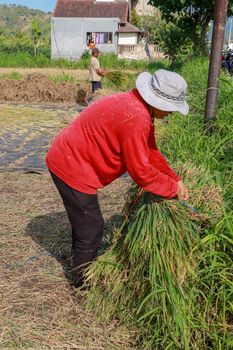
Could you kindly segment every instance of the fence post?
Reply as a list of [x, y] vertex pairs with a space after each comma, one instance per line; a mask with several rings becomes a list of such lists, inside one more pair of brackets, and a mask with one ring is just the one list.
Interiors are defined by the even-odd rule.
[[214, 129], [215, 125], [216, 113], [216, 108], [218, 89], [218, 81], [220, 74], [221, 62], [222, 50], [223, 46], [225, 29], [227, 12], [228, 4], [228, 0], [215, 0], [214, 17], [214, 24], [212, 40], [211, 49], [209, 69], [208, 82], [207, 94], [206, 98], [205, 117], [204, 121], [205, 123], [205, 129], [207, 133], [212, 133]]

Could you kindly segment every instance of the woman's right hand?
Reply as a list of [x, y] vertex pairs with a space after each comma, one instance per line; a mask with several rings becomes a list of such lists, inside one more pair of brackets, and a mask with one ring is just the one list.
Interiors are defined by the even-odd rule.
[[189, 198], [189, 192], [185, 185], [184, 185], [183, 181], [180, 180], [178, 183], [178, 190], [177, 194], [178, 198], [184, 200], [188, 200]]

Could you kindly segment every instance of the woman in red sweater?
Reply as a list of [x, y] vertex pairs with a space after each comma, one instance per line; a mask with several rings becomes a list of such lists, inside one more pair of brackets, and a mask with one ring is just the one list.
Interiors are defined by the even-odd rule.
[[72, 228], [73, 256], [73, 280], [75, 288], [81, 286], [83, 282], [83, 268], [95, 258], [101, 241], [104, 224], [97, 197], [97, 189], [104, 187], [119, 177], [127, 171], [134, 181], [141, 187], [148, 191], [166, 198], [172, 198], [177, 196], [185, 200], [188, 198], [188, 192], [185, 186], [176, 173], [171, 169], [166, 160], [157, 148], [155, 140], [153, 122], [154, 118], [162, 119], [169, 114], [176, 111], [186, 115], [189, 109], [185, 99], [187, 84], [179, 74], [161, 69], [157, 71], [152, 75], [146, 71], [138, 76], [135, 89], [130, 92], [115, 94], [98, 100], [83, 110], [79, 116], [55, 138], [47, 154], [46, 163], [56, 186], [61, 196], [69, 218]]

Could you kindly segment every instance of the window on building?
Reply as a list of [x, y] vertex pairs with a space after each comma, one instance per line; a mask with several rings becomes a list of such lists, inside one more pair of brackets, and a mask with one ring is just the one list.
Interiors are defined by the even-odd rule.
[[89, 46], [91, 42], [94, 42], [96, 44], [111, 44], [112, 42], [112, 33], [110, 32], [88, 32], [86, 37], [87, 45]]

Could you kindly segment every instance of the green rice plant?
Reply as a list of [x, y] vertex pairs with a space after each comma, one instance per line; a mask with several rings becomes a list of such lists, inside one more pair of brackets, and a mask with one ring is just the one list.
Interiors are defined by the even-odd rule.
[[165, 69], [170, 70], [170, 68], [169, 61], [166, 59], [160, 59], [158, 60], [150, 60], [147, 65], [146, 70], [150, 72], [152, 75], [156, 70], [161, 69]]
[[[29, 68], [44, 67], [51, 67], [65, 69], [88, 69], [90, 62], [90, 53], [87, 49], [83, 54], [80, 59], [76, 60], [64, 59], [65, 58], [54, 59], [50, 59], [47, 48], [45, 53], [41, 52], [36, 56], [28, 50], [20, 50], [15, 52], [10, 52], [0, 51], [0, 67], [25, 67]], [[101, 66], [107, 69], [119, 69], [135, 70], [137, 74], [144, 70], [150, 71], [154, 71], [160, 68], [168, 68], [168, 60], [160, 60], [148, 62], [144, 60], [133, 60], [119, 59], [116, 54], [112, 53], [102, 53], [100, 57]]]
[[7, 79], [18, 80], [22, 79], [22, 75], [16, 71], [12, 71], [14, 72], [2, 74], [0, 75], [0, 79]]
[[41, 67], [46, 67], [50, 66], [50, 59], [46, 56], [44, 55], [40, 55], [36, 57], [27, 52], [11, 53], [6, 53], [2, 52], [0, 55], [0, 66], [3, 67], [9, 67], [13, 68], [20, 67], [30, 68]]
[[101, 66], [106, 68], [125, 69], [143, 69], [147, 66], [147, 62], [142, 60], [129, 60], [120, 58], [120, 60], [115, 53], [102, 53], [100, 56], [100, 58]]
[[202, 166], [201, 165], [197, 166], [189, 162], [184, 163], [178, 162], [176, 166], [176, 170], [180, 177], [184, 182], [189, 190], [190, 197], [189, 200], [189, 204], [193, 206], [197, 210], [200, 215], [201, 212], [204, 218], [205, 214], [211, 221], [213, 223], [217, 222], [222, 216], [224, 211], [225, 206], [225, 202], [223, 196], [223, 191], [221, 185], [216, 183], [215, 179], [215, 175]]
[[76, 81], [74, 77], [70, 75], [66, 74], [61, 75], [51, 76], [50, 75], [49, 80], [50, 80], [56, 83], [67, 82], [75, 83], [74, 82]]
[[[200, 240], [202, 218], [189, 211], [177, 201], [172, 200], [168, 201], [161, 200], [149, 193], [142, 193], [136, 188], [132, 188], [129, 195], [129, 203], [126, 209], [127, 216], [116, 236], [113, 246], [95, 262], [87, 273], [87, 281], [94, 285], [87, 298], [87, 305], [96, 310], [107, 318], [115, 317], [121, 321], [138, 327], [138, 341], [141, 337], [143, 348], [166, 346], [188, 349], [192, 343], [193, 323], [192, 319], [194, 303], [192, 298], [196, 295], [189, 284], [190, 279], [195, 279], [197, 258], [193, 252], [193, 248]], [[133, 207], [129, 211], [129, 206], [133, 203]]]
[[210, 343], [209, 349], [232, 349], [233, 329], [233, 281], [233, 223], [232, 216], [233, 212], [224, 213], [222, 218], [211, 231], [207, 233], [195, 248], [196, 250], [205, 248], [205, 253], [200, 258], [198, 264], [198, 272], [196, 281], [196, 285], [200, 294], [199, 300], [201, 300], [199, 318], [205, 326], [203, 329], [203, 337]]
[[163, 200], [151, 194], [145, 192], [134, 186], [129, 190], [125, 212], [125, 218], [122, 222], [121, 228], [116, 232], [112, 247], [108, 250], [95, 261], [86, 273], [87, 283], [91, 283], [92, 287], [87, 296], [86, 305], [104, 320], [113, 318], [134, 328], [137, 335], [137, 342], [141, 349], [217, 349], [220, 345], [225, 349], [229, 349], [230, 333], [231, 328], [233, 287], [232, 278], [232, 249], [229, 245], [233, 246], [232, 215], [223, 213], [223, 220], [214, 224], [208, 216], [189, 210], [176, 200]]
[[107, 74], [107, 80], [109, 80], [109, 82], [117, 87], [121, 88], [122, 87], [126, 84], [126, 75], [120, 71], [112, 71]]
[[169, 124], [156, 124], [156, 131], [160, 126], [164, 131], [158, 141], [159, 147], [189, 188], [191, 195], [189, 202], [197, 211], [183, 207], [177, 200], [163, 201], [132, 186], [130, 190], [121, 227], [115, 234], [111, 248], [98, 258], [87, 271], [87, 280], [93, 287], [87, 295], [86, 306], [93, 310], [103, 319], [113, 318], [134, 328], [139, 349], [199, 349], [218, 349], [231, 350], [233, 346], [233, 282], [233, 205], [232, 142], [233, 138], [232, 119], [233, 103], [230, 92], [233, 83], [220, 79], [220, 91], [215, 133], [208, 137], [203, 130], [204, 118], [203, 114], [204, 108], [208, 69], [207, 59], [199, 59], [186, 63], [182, 72], [189, 84], [190, 115], [185, 118], [175, 114], [169, 117]]
[[[233, 116], [233, 101], [230, 93], [233, 87], [232, 78], [224, 77], [220, 79], [220, 85], [218, 106], [216, 118], [216, 127], [215, 131], [211, 136], [207, 136], [204, 132], [204, 112], [205, 94], [207, 83], [208, 69], [207, 60], [198, 59], [187, 63], [182, 72], [188, 82], [190, 111], [189, 115], [185, 118], [177, 114], [169, 116], [169, 122], [164, 129], [163, 137], [157, 140], [159, 147], [175, 169], [179, 172], [180, 164], [185, 164], [187, 159], [192, 160], [189, 166], [189, 170], [201, 167], [208, 176], [204, 175], [203, 170], [200, 178], [207, 180], [207, 177], [211, 177], [220, 188], [225, 201], [224, 205], [233, 208], [233, 146], [232, 142], [233, 138], [232, 118]], [[215, 197], [214, 190], [211, 194], [214, 203]], [[162, 126], [158, 125], [155, 132]]]
[[185, 163], [187, 159], [191, 159], [193, 164], [198, 167], [200, 165], [213, 175], [218, 173], [222, 178], [222, 184], [224, 181], [224, 192], [225, 190], [225, 186], [230, 179], [232, 173], [233, 153], [232, 143], [233, 137], [233, 130], [231, 127], [231, 121], [232, 115], [231, 108], [233, 108], [232, 102], [226, 107], [219, 106], [216, 124], [216, 130], [214, 134], [210, 136], [205, 135], [203, 126], [204, 124], [204, 116], [198, 113], [193, 113], [192, 110], [188, 116], [184, 118], [179, 115], [172, 115], [169, 119], [169, 124], [166, 125], [166, 130], [164, 136], [158, 140], [158, 144], [163, 153], [167, 156], [171, 163], [176, 164], [177, 160], [181, 163]]

